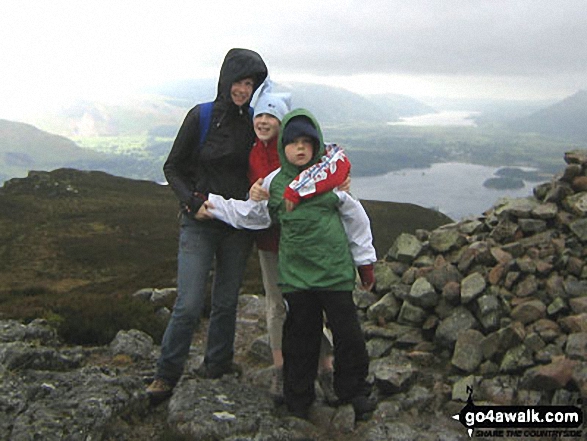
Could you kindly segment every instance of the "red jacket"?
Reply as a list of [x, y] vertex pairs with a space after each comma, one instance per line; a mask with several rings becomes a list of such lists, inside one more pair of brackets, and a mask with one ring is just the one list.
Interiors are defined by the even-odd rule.
[[[260, 178], [264, 178], [272, 172], [280, 167], [280, 163], [277, 148], [277, 143], [278, 137], [275, 137], [266, 145], [257, 138], [249, 156], [249, 169], [248, 173], [249, 179], [251, 185]], [[278, 252], [279, 230], [277, 226], [273, 226], [268, 229], [259, 231], [255, 234], [257, 248], [261, 250]]]

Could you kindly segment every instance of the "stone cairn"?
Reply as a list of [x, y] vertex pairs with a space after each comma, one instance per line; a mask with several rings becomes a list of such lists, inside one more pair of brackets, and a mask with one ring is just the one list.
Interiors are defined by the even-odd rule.
[[561, 176], [534, 188], [533, 197], [500, 200], [482, 216], [443, 226], [431, 232], [418, 231], [414, 234], [400, 234], [383, 260], [376, 263], [377, 301], [371, 304], [366, 293], [356, 297], [359, 307], [363, 306], [367, 319], [364, 324], [376, 384], [382, 392], [397, 393], [409, 389], [420, 372], [415, 366], [430, 366], [445, 362], [450, 381], [440, 381], [444, 388], [452, 387], [452, 403], [467, 400], [467, 387], [472, 387], [475, 402], [488, 402], [503, 405], [575, 404], [587, 397], [587, 220], [587, 151], [572, 151], [565, 154], [566, 168]]

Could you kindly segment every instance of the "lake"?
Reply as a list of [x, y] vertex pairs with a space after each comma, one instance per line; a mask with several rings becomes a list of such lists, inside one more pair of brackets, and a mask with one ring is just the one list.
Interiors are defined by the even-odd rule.
[[476, 127], [476, 122], [471, 118], [481, 113], [474, 111], [439, 111], [439, 112], [403, 118], [399, 121], [387, 123], [390, 125], [400, 125], [417, 126], [421, 127], [426, 126], [467, 126]]
[[533, 182], [525, 182], [524, 188], [509, 190], [501, 190], [485, 188], [482, 183], [489, 178], [496, 177], [495, 172], [500, 168], [461, 163], [438, 163], [424, 169], [405, 169], [380, 176], [368, 177], [352, 177], [351, 190], [354, 195], [361, 199], [413, 203], [424, 207], [437, 209], [456, 221], [468, 216], [479, 215], [491, 207], [502, 197], [524, 197], [532, 195], [533, 188], [539, 183]]

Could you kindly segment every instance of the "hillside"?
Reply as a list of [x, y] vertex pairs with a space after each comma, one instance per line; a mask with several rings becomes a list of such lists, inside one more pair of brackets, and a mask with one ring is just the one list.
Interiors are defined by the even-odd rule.
[[105, 156], [92, 151], [82, 149], [72, 141], [64, 137], [48, 133], [28, 124], [4, 120], [0, 120], [0, 181], [13, 177], [25, 177], [29, 169], [50, 169], [68, 164], [103, 160]]
[[30, 170], [50, 170], [58, 168], [72, 168], [84, 170], [95, 170], [104, 171], [113, 174], [146, 179], [159, 177], [161, 165], [157, 164], [156, 171], [152, 162], [144, 158], [98, 152], [91, 149], [82, 148], [68, 138], [41, 130], [33, 125], [0, 119], [0, 183], [11, 178], [25, 177]]
[[540, 110], [539, 110], [524, 118], [516, 119], [509, 124], [509, 127], [514, 130], [524, 132], [533, 132], [548, 136], [569, 138], [573, 139], [584, 140], [587, 136], [587, 91], [579, 91], [563, 100]]
[[[132, 292], [146, 286], [161, 287], [173, 286], [176, 268], [177, 236], [177, 202], [170, 188], [146, 181], [140, 181], [117, 177], [96, 171], [86, 172], [69, 169], [61, 169], [50, 172], [32, 172], [27, 178], [9, 180], [0, 191], [0, 315], [23, 318], [44, 315], [82, 293], [86, 300], [95, 296], [96, 301], [103, 302], [105, 297]], [[445, 215], [413, 205], [365, 201], [365, 206], [372, 221], [376, 247], [380, 256], [384, 255], [397, 235], [403, 232], [413, 232], [418, 228], [431, 229], [451, 221]], [[253, 254], [245, 282], [246, 292], [258, 292], [262, 290], [257, 260]]]

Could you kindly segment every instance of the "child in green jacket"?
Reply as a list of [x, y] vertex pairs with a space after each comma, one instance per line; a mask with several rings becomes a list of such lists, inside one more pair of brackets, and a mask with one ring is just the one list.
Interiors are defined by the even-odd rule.
[[[226, 200], [211, 193], [207, 202], [211, 213], [217, 218], [239, 228], [260, 229], [277, 222], [281, 229], [279, 248], [279, 281], [288, 308], [283, 335], [284, 375], [284, 393], [287, 406], [292, 415], [306, 418], [315, 397], [314, 383], [319, 359], [323, 317], [325, 313], [334, 336], [334, 388], [341, 404], [351, 403], [359, 420], [374, 410], [376, 404], [369, 398], [371, 387], [366, 380], [368, 374], [369, 360], [352, 296], [358, 266], [363, 288], [371, 289], [374, 283], [372, 265], [376, 259], [368, 217], [360, 203], [347, 193], [335, 190], [297, 201], [293, 209], [288, 195], [294, 187], [297, 194], [312, 192], [328, 173], [337, 167], [337, 156], [325, 158], [322, 134], [315, 117], [305, 109], [297, 109], [284, 117], [278, 145], [281, 167], [265, 178], [263, 184], [269, 191], [269, 201], [249, 201]], [[322, 168], [316, 173], [318, 162]]]

